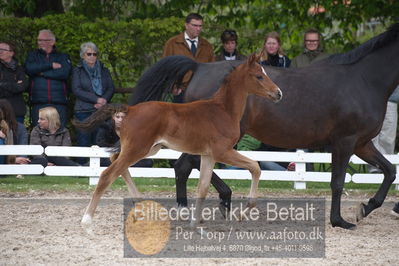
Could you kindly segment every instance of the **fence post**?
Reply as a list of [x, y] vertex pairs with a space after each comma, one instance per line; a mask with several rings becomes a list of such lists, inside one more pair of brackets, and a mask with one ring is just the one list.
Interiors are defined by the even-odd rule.
[[[305, 173], [306, 171], [306, 163], [304, 162], [299, 162], [299, 159], [297, 163], [296, 161], [295, 172], [299, 173]], [[300, 181], [294, 181], [294, 189], [306, 189], [306, 182]], [[304, 153], [304, 151], [299, 149], [297, 151], [298, 157], [303, 157]]]
[[[89, 185], [97, 185], [99, 179], [100, 163], [100, 157], [90, 157], [89, 162], [90, 167], [92, 168], [94, 173], [96, 173], [96, 175], [92, 176], [89, 177]], [[98, 151], [99, 147], [100, 146], [94, 145], [90, 147], [95, 150], [96, 148]]]

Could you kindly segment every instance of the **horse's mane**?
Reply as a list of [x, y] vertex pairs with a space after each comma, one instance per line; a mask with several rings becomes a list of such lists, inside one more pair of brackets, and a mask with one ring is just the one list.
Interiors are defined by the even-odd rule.
[[388, 30], [367, 41], [358, 47], [346, 53], [332, 55], [326, 60], [332, 63], [339, 64], [351, 64], [356, 62], [368, 54], [378, 49], [387, 45], [393, 41], [397, 40], [399, 37], [399, 23], [395, 23], [388, 28]]
[[235, 70], [237, 66], [233, 66], [232, 68], [228, 70], [228, 71], [225, 75], [225, 76], [222, 81], [221, 86], [220, 84], [219, 88], [223, 86], [227, 85], [228, 81], [229, 83], [230, 78], [230, 74]]
[[129, 105], [133, 105], [142, 102], [161, 99], [163, 94], [171, 91], [173, 85], [175, 84], [179, 86], [186, 72], [190, 70], [194, 71], [198, 67], [198, 63], [188, 57], [179, 55], [177, 56], [169, 56], [161, 59], [147, 70], [143, 74], [138, 81], [131, 97], [129, 101]]

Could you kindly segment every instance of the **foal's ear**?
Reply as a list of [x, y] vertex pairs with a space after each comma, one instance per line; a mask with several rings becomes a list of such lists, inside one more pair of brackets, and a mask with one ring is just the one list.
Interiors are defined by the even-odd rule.
[[255, 53], [254, 53], [250, 55], [247, 61], [248, 65], [253, 65], [255, 63], [259, 63], [260, 56], [259, 56]]

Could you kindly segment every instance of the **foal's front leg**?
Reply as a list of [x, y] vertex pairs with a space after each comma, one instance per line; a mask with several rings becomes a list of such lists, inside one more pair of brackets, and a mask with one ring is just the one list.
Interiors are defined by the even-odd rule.
[[132, 198], [140, 198], [144, 197], [142, 195], [137, 188], [128, 169], [122, 174], [122, 178], [123, 178], [125, 182], [128, 187], [128, 190]]
[[193, 218], [191, 222], [191, 226], [194, 227], [200, 222], [202, 213], [203, 203], [205, 199], [208, 192], [212, 173], [215, 163], [214, 159], [210, 156], [201, 156], [200, 176], [197, 189], [197, 196], [195, 208], [195, 212]]
[[232, 149], [219, 156], [216, 160], [216, 161], [224, 163], [249, 170], [252, 176], [250, 192], [248, 196], [248, 207], [251, 208], [256, 205], [257, 193], [258, 186], [259, 180], [261, 174], [261, 170], [257, 162], [242, 155], [234, 149]]

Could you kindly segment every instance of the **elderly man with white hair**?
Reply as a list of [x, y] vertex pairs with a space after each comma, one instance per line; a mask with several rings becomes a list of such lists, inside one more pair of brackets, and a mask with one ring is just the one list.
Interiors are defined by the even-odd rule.
[[29, 90], [30, 94], [31, 112], [31, 122], [32, 126], [36, 126], [38, 119], [38, 113], [39, 109], [49, 106], [55, 107], [59, 113], [62, 125], [65, 126], [67, 121], [67, 105], [68, 93], [67, 82], [72, 68], [70, 60], [68, 55], [58, 51], [55, 46], [56, 40], [55, 35], [49, 30], [45, 29], [40, 31], [37, 38], [38, 48], [28, 54], [25, 64], [26, 72], [29, 75], [31, 82]]

